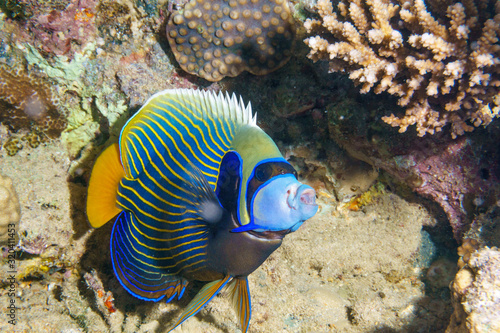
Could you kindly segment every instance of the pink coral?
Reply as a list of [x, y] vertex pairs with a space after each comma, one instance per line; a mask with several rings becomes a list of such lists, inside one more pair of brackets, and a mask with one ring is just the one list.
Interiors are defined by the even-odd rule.
[[51, 10], [50, 12], [32, 16], [26, 23], [26, 27], [33, 34], [35, 46], [48, 53], [53, 53], [57, 55], [71, 55], [74, 51], [78, 51], [97, 35], [97, 30], [95, 26], [95, 8], [97, 4], [97, 0], [72, 0], [64, 10]]

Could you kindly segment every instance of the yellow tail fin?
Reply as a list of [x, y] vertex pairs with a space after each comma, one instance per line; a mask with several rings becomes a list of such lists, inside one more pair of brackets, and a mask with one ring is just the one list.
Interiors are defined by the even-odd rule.
[[116, 205], [117, 190], [120, 181], [125, 175], [120, 159], [119, 145], [115, 143], [104, 150], [97, 159], [93, 167], [88, 188], [87, 199], [87, 216], [90, 223], [94, 228], [99, 228], [122, 211]]

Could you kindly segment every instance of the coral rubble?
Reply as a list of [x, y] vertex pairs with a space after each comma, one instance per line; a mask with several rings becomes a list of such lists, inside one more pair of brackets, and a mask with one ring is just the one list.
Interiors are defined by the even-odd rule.
[[0, 121], [15, 131], [21, 128], [40, 131], [52, 138], [59, 136], [61, 132], [65, 129], [67, 122], [64, 116], [60, 113], [56, 107], [57, 103], [51, 90], [46, 83], [27, 74], [21, 69], [14, 70], [0, 64]]
[[[7, 243], [8, 238], [13, 240], [14, 242], [17, 237], [17, 232], [16, 228], [20, 218], [20, 207], [18, 198], [12, 183], [12, 180], [8, 177], [0, 175], [0, 244]], [[8, 236], [13, 233], [14, 237]]]
[[415, 125], [418, 135], [433, 134], [450, 123], [452, 138], [473, 130], [473, 126], [488, 125], [500, 112], [500, 47], [498, 40], [500, 33], [500, 2], [492, 0], [449, 1], [428, 0], [427, 4], [422, 0], [341, 0], [334, 10], [331, 0], [319, 0], [317, 4], [318, 13], [322, 20], [308, 19], [305, 23], [306, 31], [320, 34], [304, 40], [311, 49], [308, 57], [314, 60], [328, 60], [330, 72], [342, 71], [349, 73], [349, 78], [361, 86], [362, 94], [372, 90], [376, 93], [385, 92], [397, 96], [399, 105], [406, 108], [406, 114], [402, 116], [391, 115], [381, 118], [387, 123], [399, 128], [399, 132], [405, 132], [408, 126]]
[[264, 75], [283, 66], [290, 57], [294, 39], [295, 31], [294, 21], [287, 0], [281, 0], [263, 1], [259, 0], [201, 1], [191, 0], [183, 9], [171, 15], [167, 28], [167, 38], [177, 61], [184, 70], [210, 81], [218, 81], [227, 76], [234, 77], [245, 71], [258, 75]]

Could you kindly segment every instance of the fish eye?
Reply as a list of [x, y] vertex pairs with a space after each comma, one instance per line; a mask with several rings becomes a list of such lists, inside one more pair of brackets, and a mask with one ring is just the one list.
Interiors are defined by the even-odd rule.
[[269, 168], [266, 167], [266, 165], [259, 165], [255, 170], [255, 176], [257, 180], [261, 182], [265, 182], [270, 176]]

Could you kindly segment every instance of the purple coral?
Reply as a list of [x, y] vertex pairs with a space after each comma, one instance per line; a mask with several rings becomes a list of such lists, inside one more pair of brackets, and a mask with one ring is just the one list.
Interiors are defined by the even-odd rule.
[[412, 159], [417, 162], [411, 171], [422, 180], [421, 186], [416, 187], [415, 191], [420, 194], [433, 199], [441, 206], [447, 215], [453, 228], [455, 238], [460, 239], [470, 221], [467, 210], [473, 206], [480, 206], [490, 195], [493, 186], [499, 182], [494, 171], [494, 164], [482, 164], [481, 152], [480, 148], [465, 137], [458, 140], [449, 142], [441, 146], [438, 146], [424, 155], [422, 151], [413, 153]]
[[389, 170], [414, 188], [416, 192], [438, 203], [446, 214], [452, 227], [456, 239], [460, 240], [470, 224], [472, 211], [494, 199], [499, 190], [498, 186], [500, 178], [499, 167], [496, 161], [500, 151], [494, 144], [490, 145], [486, 142], [480, 143], [471, 138], [463, 137], [456, 140], [447, 140], [440, 142], [436, 139], [426, 143], [420, 141], [407, 151], [405, 155], [400, 155], [392, 161], [384, 161], [384, 169]]
[[350, 152], [375, 166], [384, 170], [410, 186], [417, 193], [439, 204], [447, 216], [456, 240], [461, 241], [463, 235], [468, 229], [474, 215], [496, 203], [500, 194], [500, 147], [497, 142], [500, 138], [500, 132], [493, 125], [490, 131], [472, 136], [464, 136], [453, 140], [443, 135], [435, 135], [431, 138], [419, 139], [408, 137], [398, 140], [384, 139], [380, 138], [369, 140], [365, 137], [356, 137], [354, 133], [334, 136], [336, 140]]

